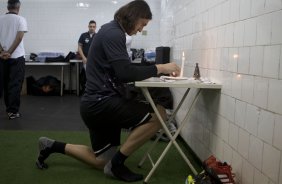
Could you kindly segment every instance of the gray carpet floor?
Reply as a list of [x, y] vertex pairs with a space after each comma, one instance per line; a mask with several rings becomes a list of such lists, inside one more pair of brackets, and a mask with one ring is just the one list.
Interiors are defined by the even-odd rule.
[[21, 104], [20, 108], [21, 118], [10, 120], [8, 120], [7, 115], [5, 111], [4, 99], [2, 97], [0, 100], [0, 129], [5, 130], [30, 130], [67, 131], [82, 131], [87, 129], [82, 120], [80, 116], [79, 106], [80, 104], [80, 97], [73, 95], [65, 95], [61, 97], [59, 96], [21, 96]]

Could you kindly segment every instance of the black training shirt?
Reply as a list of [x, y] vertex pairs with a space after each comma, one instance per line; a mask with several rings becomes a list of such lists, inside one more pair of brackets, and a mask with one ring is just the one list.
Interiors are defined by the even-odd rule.
[[103, 25], [94, 38], [88, 54], [88, 58], [87, 62], [86, 73], [87, 80], [85, 92], [82, 98], [82, 101], [97, 101], [101, 100], [110, 96], [123, 96], [122, 89], [124, 83], [136, 81], [143, 80], [147, 78], [157, 76], [157, 69], [155, 65], [147, 66], [138, 66], [134, 65], [130, 62], [126, 47], [126, 38], [125, 33], [120, 26], [117, 21], [113, 20], [113, 21]]
[[91, 38], [91, 36], [89, 32], [84, 32], [86, 33], [82, 33], [78, 41], [78, 43], [82, 45], [83, 54], [84, 54], [86, 58], [88, 56], [88, 52], [94, 36], [95, 34], [94, 32]]

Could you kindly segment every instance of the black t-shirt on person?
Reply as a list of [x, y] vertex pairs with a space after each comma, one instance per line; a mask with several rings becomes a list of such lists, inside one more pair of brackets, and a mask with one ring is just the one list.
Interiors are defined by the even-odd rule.
[[94, 36], [95, 36], [95, 33], [93, 33], [92, 38], [89, 32], [84, 32], [86, 33], [82, 33], [78, 41], [78, 44], [79, 42], [82, 46], [83, 53], [86, 57], [88, 56], [88, 52]]
[[134, 65], [130, 62], [126, 47], [126, 38], [125, 33], [117, 21], [113, 20], [113, 21], [103, 25], [94, 38], [89, 50], [87, 66], [86, 73], [87, 80], [85, 92], [82, 98], [82, 101], [99, 101], [105, 98], [112, 96], [122, 96], [122, 89], [124, 83], [136, 81], [143, 80], [147, 78], [157, 76], [157, 69], [155, 65], [147, 66], [138, 66]]

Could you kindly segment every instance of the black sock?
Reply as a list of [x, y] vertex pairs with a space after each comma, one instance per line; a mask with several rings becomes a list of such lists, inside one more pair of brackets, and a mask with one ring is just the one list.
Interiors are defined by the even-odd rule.
[[57, 141], [55, 141], [51, 148], [51, 152], [52, 150], [51, 154], [52, 153], [56, 152], [54, 153], [60, 153], [65, 154], [65, 149], [66, 143]]
[[123, 165], [128, 156], [125, 155], [119, 151], [114, 155], [114, 157], [112, 159], [112, 166], [114, 167], [119, 165]]
[[118, 178], [124, 181], [130, 182], [142, 180], [143, 179], [143, 175], [138, 174], [131, 171], [124, 165], [125, 160], [129, 157], [125, 155], [119, 151], [114, 155], [114, 156], [111, 161], [111, 170], [113, 175]]
[[66, 143], [61, 142], [57, 141], [55, 141], [51, 147], [47, 147], [44, 149], [40, 151], [40, 156], [39, 154], [38, 161], [41, 163], [43, 163], [45, 159], [47, 159], [48, 158], [50, 154], [55, 153], [60, 153], [65, 154], [65, 149]]

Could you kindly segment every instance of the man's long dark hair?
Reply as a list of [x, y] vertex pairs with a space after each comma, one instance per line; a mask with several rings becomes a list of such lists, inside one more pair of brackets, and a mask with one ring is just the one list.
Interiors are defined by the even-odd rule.
[[117, 11], [114, 16], [114, 19], [118, 21], [125, 30], [128, 34], [129, 33], [134, 30], [135, 26], [137, 22], [140, 18], [152, 20], [152, 14], [149, 5], [143, 0], [135, 0], [123, 6], [118, 10]]

